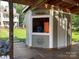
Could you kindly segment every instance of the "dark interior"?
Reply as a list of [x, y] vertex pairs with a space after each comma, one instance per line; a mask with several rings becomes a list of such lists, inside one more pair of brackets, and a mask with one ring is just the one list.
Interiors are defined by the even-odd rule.
[[[33, 32], [44, 32], [44, 25], [45, 27], [44, 23], [47, 22], [49, 23], [49, 18], [33, 18], [33, 26], [32, 24], [33, 28]], [[49, 29], [48, 27], [47, 29]]]

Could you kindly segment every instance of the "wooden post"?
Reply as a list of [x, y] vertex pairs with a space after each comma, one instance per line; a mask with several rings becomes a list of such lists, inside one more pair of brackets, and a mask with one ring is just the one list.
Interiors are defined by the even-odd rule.
[[13, 5], [12, 0], [9, 0], [9, 41], [10, 49], [9, 47], [10, 53], [9, 52], [10, 55], [10, 59], [14, 59], [13, 56]]

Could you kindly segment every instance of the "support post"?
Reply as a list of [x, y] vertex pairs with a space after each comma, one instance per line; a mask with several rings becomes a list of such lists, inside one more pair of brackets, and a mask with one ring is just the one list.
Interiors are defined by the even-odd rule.
[[9, 56], [10, 54], [10, 59], [14, 59], [13, 56], [13, 5], [12, 0], [9, 0], [9, 42], [10, 48], [9, 49], [10, 51]]

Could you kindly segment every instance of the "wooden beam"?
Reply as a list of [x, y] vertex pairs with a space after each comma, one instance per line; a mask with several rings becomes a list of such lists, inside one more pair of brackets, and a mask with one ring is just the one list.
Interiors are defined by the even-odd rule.
[[[41, 5], [46, 3], [48, 1], [46, 0], [38, 0], [36, 4], [35, 5], [31, 7], [31, 10], [37, 9], [36, 8], [41, 6]], [[44, 6], [43, 5], [43, 7], [44, 7]]]
[[[66, 8], [71, 10], [72, 12], [71, 8], [75, 6], [79, 6], [79, 0], [12, 0], [13, 3], [17, 3], [31, 6], [31, 10], [33, 7], [33, 9], [38, 8], [40, 8], [38, 7], [43, 5], [44, 8], [44, 2], [47, 1], [46, 3], [50, 4], [51, 5], [59, 6], [60, 8], [65, 9]], [[2, 0], [4, 1], [8, 1], [9, 3], [9, 0]], [[74, 12], [76, 12], [75, 9]], [[77, 8], [76, 7], [76, 9], [77, 9]], [[78, 8], [78, 10], [79, 10], [79, 9]]]
[[9, 52], [10, 55], [10, 59], [14, 59], [13, 56], [13, 5], [12, 0], [9, 0], [9, 41], [10, 49], [9, 47], [10, 53]]
[[74, 5], [76, 5], [76, 2], [73, 0], [61, 0], [64, 2]]
[[79, 12], [79, 7], [77, 6], [75, 6], [71, 8], [70, 9], [72, 13], [74, 12], [78, 12], [77, 11]]
[[47, 3], [51, 5], [56, 5], [56, 3], [59, 3], [63, 0], [47, 0]]
[[[40, 0], [14, 0], [11, 2], [21, 4], [26, 5], [33, 6]], [[5, 1], [9, 2], [9, 0], [2, 0]]]
[[77, 3], [79, 3], [79, 0], [73, 0]]

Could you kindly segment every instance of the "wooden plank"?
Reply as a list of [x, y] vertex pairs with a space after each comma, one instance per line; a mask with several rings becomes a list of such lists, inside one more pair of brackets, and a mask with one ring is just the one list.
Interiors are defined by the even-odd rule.
[[[60, 8], [64, 9], [68, 8], [66, 9], [70, 9], [70, 11], [72, 11], [71, 8], [74, 6], [78, 6], [79, 2], [79, 0], [14, 0], [11, 2], [16, 3], [32, 6], [30, 7], [34, 9], [37, 8], [42, 7], [43, 8], [46, 3], [51, 5], [59, 6]], [[9, 1], [7, 0], [2, 0], [5, 1]], [[74, 12], [76, 12], [75, 10]], [[41, 1], [43, 2], [40, 2]], [[46, 2], [46, 1], [47, 1], [48, 2]], [[48, 8], [49, 8], [49, 7], [48, 6]], [[79, 9], [78, 8], [78, 10], [79, 10]]]
[[63, 0], [47, 0], [47, 3], [52, 5], [56, 5], [54, 4], [59, 3]]
[[[36, 8], [41, 6], [41, 5], [46, 3], [46, 0], [38, 0], [36, 4], [32, 6], [31, 10], [37, 9]], [[44, 7], [44, 6], [43, 5], [43, 7]]]
[[70, 9], [72, 13], [79, 12], [79, 6], [75, 6], [71, 8]]
[[64, 2], [74, 5], [76, 5], [76, 2], [73, 0], [61, 0]]
[[9, 47], [10, 53], [9, 52], [10, 55], [10, 59], [14, 59], [13, 56], [13, 5], [12, 0], [9, 0], [9, 41], [10, 49]]
[[[14, 0], [11, 2], [21, 4], [26, 5], [33, 6], [40, 0]], [[8, 1], [9, 3], [9, 0], [2, 0], [4, 1]]]

